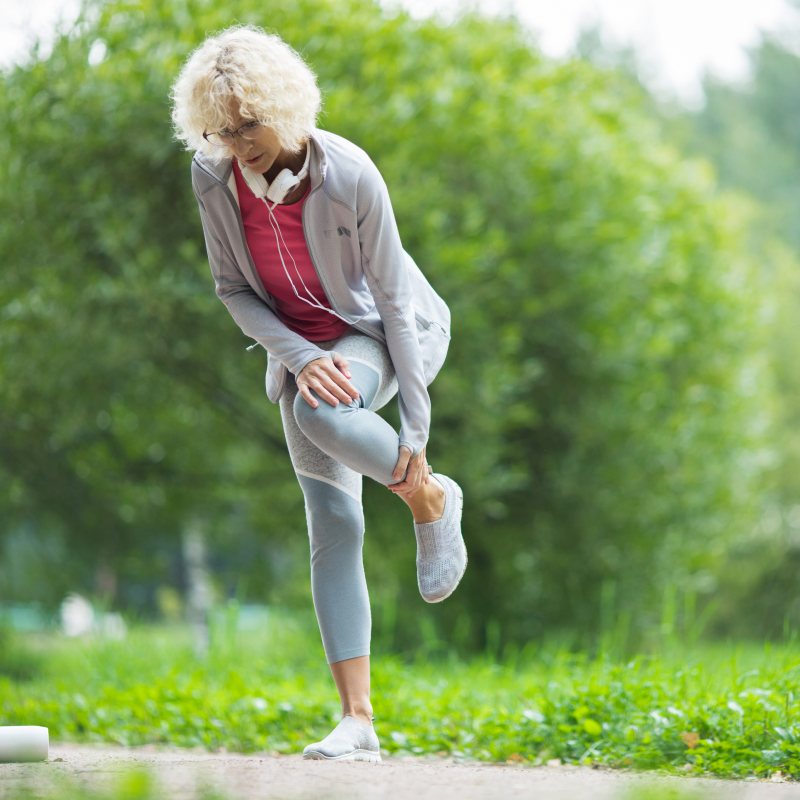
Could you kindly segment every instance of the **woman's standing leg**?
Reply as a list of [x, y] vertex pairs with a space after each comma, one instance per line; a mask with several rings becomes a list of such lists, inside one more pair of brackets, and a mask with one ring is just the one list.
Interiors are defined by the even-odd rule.
[[[305, 497], [311, 547], [312, 587], [315, 607], [326, 652], [342, 702], [344, 719], [328, 738], [305, 749], [305, 758], [360, 758], [379, 761], [377, 739], [370, 726], [356, 721], [372, 715], [369, 697], [369, 641], [371, 624], [361, 551], [365, 531], [361, 503], [361, 473], [387, 485], [398, 483], [391, 475], [397, 462], [399, 439], [392, 427], [374, 413], [397, 392], [397, 382], [386, 346], [353, 331], [337, 341], [320, 344], [326, 350], [334, 347], [350, 361], [351, 381], [360, 396], [350, 405], [331, 406], [323, 402], [313, 409], [299, 393], [292, 377], [280, 402], [289, 451]], [[429, 603], [443, 599], [455, 588], [466, 564], [466, 553], [460, 531], [460, 489], [443, 475], [436, 478], [446, 495], [442, 480], [452, 484], [441, 521], [419, 521], [415, 510], [420, 591]]]
[[361, 500], [362, 477], [322, 452], [301, 433], [294, 419], [293, 402], [297, 390], [291, 375], [280, 404], [287, 445], [304, 497], [311, 553], [311, 573], [312, 595], [328, 664], [369, 655], [371, 624], [370, 608], [362, 557], [364, 522]]
[[[305, 499], [311, 550], [311, 575], [313, 599], [327, 658], [342, 702], [343, 720], [330, 736], [321, 742], [307, 746], [304, 757], [332, 759], [380, 760], [378, 740], [371, 727], [369, 652], [371, 628], [370, 609], [362, 558], [364, 523], [361, 501], [362, 477], [319, 450], [300, 430], [294, 417], [294, 401], [298, 391], [291, 376], [280, 405], [288, 447]], [[373, 370], [361, 376], [359, 390], [369, 401], [379, 392], [381, 381]]]

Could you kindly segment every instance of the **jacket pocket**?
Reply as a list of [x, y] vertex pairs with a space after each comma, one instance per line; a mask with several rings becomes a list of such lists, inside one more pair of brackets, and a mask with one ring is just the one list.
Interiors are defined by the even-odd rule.
[[423, 367], [426, 385], [432, 383], [444, 363], [449, 345], [450, 336], [446, 327], [439, 322], [428, 320], [419, 313], [415, 311], [418, 339], [423, 360]]
[[278, 403], [284, 391], [285, 387], [288, 370], [282, 362], [268, 354], [268, 365], [265, 377], [265, 382], [266, 392], [269, 400], [274, 403]]

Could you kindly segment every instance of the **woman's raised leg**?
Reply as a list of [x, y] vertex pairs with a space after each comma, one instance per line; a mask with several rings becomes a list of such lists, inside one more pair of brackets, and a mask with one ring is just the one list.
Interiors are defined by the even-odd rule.
[[[300, 393], [294, 399], [294, 413], [297, 424], [310, 441], [334, 460], [387, 486], [399, 483], [393, 475], [399, 457], [399, 436], [389, 424], [375, 413], [398, 389], [393, 367], [386, 347], [363, 335], [350, 333], [336, 343], [336, 350], [348, 360], [352, 376], [349, 380], [360, 396], [351, 402], [331, 405], [316, 395], [317, 405], [313, 407]], [[402, 495], [414, 517], [417, 546], [417, 574], [420, 593], [427, 602], [439, 602], [449, 597], [459, 584], [467, 565], [467, 554], [461, 531], [463, 497], [460, 487], [445, 475], [438, 475], [416, 491], [414, 498]]]
[[350, 359], [352, 376], [351, 382], [359, 392], [359, 398], [348, 405], [341, 402], [335, 407], [320, 399], [317, 407], [313, 407], [298, 393], [294, 400], [294, 416], [301, 431], [321, 450], [333, 459], [354, 471], [386, 485], [397, 483], [392, 474], [397, 462], [400, 438], [391, 425], [370, 409], [370, 405], [376, 396], [380, 386], [381, 376], [374, 366]]

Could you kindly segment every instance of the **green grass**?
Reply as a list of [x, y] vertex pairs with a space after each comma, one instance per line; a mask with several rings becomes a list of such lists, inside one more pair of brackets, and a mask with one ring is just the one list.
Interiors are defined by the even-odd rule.
[[[800, 770], [800, 650], [796, 647], [696, 647], [687, 651], [676, 645], [663, 653], [620, 661], [606, 656], [591, 658], [554, 646], [530, 647], [499, 665], [480, 658], [465, 662], [455, 656], [409, 662], [393, 656], [373, 659], [373, 699], [382, 746], [391, 753], [436, 754], [468, 759], [541, 763], [557, 758], [570, 763], [687, 771], [728, 776], [768, 776], [777, 771], [798, 778]], [[294, 617], [273, 615], [266, 631], [257, 635], [218, 631], [209, 657], [202, 662], [193, 657], [188, 631], [182, 628], [135, 627], [124, 641], [68, 641], [57, 636], [28, 640], [42, 663], [40, 674], [29, 681], [0, 676], [0, 725], [33, 724], [48, 726], [52, 740], [133, 744], [158, 743], [244, 751], [298, 752], [305, 744], [326, 734], [339, 717], [338, 700], [313, 626]]]

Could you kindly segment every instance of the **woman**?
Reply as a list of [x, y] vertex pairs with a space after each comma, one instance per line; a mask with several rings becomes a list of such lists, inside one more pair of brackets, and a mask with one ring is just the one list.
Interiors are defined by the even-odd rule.
[[[211, 37], [191, 54], [173, 88], [173, 117], [178, 137], [193, 151], [192, 176], [217, 294], [242, 330], [268, 351], [266, 386], [269, 400], [279, 402], [289, 453], [304, 495], [310, 537], [312, 594], [325, 651], [342, 704], [343, 719], [327, 738], [304, 749], [305, 758], [380, 761], [379, 743], [372, 727], [369, 664], [371, 617], [361, 554], [364, 528], [361, 494], [362, 474], [385, 485], [411, 508], [417, 541], [418, 586], [425, 601], [437, 603], [453, 593], [466, 568], [467, 556], [461, 532], [462, 491], [449, 477], [433, 474], [425, 461], [431, 414], [427, 387], [440, 368], [448, 348], [449, 310], [402, 248], [386, 187], [375, 166], [361, 149], [341, 137], [315, 129], [321, 101], [314, 74], [288, 45], [254, 27], [237, 27]], [[398, 393], [401, 426], [399, 434], [375, 412]]]

